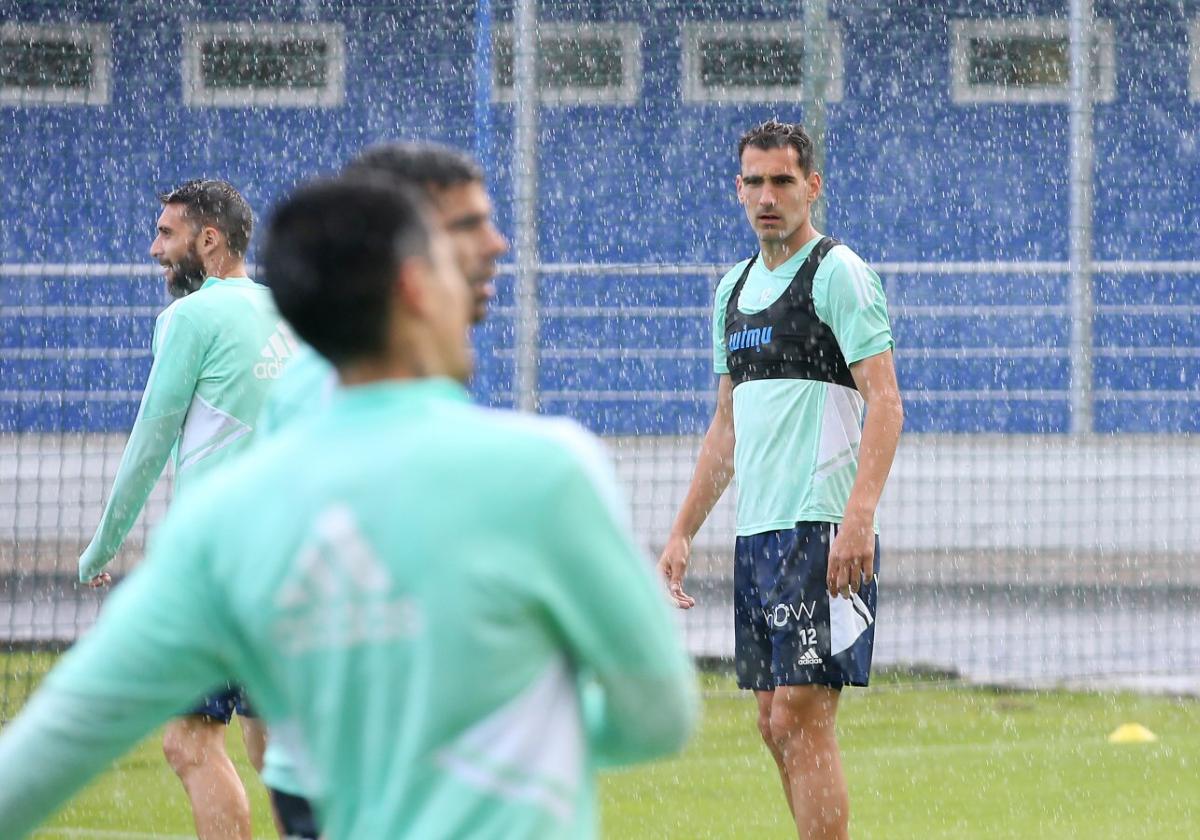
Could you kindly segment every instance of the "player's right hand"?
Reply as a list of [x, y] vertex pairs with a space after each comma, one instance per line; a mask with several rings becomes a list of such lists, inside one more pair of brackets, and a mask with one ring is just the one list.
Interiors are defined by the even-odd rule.
[[667, 585], [669, 595], [676, 606], [681, 609], [688, 609], [695, 605], [695, 599], [683, 592], [682, 583], [690, 554], [691, 540], [681, 536], [674, 536], [669, 539], [657, 565], [657, 569]]
[[107, 572], [102, 572], [95, 576], [88, 582], [88, 586], [93, 589], [104, 588], [111, 584], [111, 575]]

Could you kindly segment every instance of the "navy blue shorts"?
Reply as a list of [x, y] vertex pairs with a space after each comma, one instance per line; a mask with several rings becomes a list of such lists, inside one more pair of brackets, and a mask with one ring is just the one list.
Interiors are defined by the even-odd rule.
[[223, 690], [215, 692], [203, 698], [197, 706], [185, 712], [183, 716], [201, 716], [228, 725], [235, 711], [240, 716], [252, 718], [257, 716], [244, 692], [240, 687], [230, 684]]
[[[801, 522], [793, 528], [737, 538], [735, 552], [734, 603], [735, 621], [735, 661], [739, 688], [766, 692], [783, 685], [824, 685], [839, 689], [846, 685], [867, 686], [872, 656], [877, 596], [876, 580], [866, 582], [852, 599], [830, 597], [826, 586], [830, 542], [837, 528], [830, 523]], [[876, 537], [875, 568], [878, 572], [879, 545]]]
[[315, 816], [308, 799], [268, 787], [268, 792], [284, 833], [284, 840], [318, 840], [320, 834]]

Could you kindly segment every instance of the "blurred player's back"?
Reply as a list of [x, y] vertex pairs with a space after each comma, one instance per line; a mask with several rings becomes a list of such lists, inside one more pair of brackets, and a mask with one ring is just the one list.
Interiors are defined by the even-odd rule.
[[[474, 836], [585, 837], [590, 835], [593, 760], [629, 761], [674, 745], [687, 732], [689, 667], [642, 561], [622, 529], [615, 485], [594, 442], [575, 425], [471, 407], [461, 386], [446, 380], [365, 385], [339, 393], [329, 410], [270, 441], [182, 504], [186, 534], [210, 533], [201, 552], [210, 568], [194, 570], [230, 609], [229, 622], [242, 633], [234, 667], [268, 715], [281, 706], [297, 712], [272, 731], [296, 755], [306, 787], [327, 805], [325, 825], [333, 836]], [[593, 676], [621, 694], [656, 697], [662, 705], [639, 703], [636, 715], [617, 715], [603, 731], [586, 732], [579, 687]], [[172, 547], [177, 530], [164, 530], [158, 551], [184, 556], [188, 546]]]

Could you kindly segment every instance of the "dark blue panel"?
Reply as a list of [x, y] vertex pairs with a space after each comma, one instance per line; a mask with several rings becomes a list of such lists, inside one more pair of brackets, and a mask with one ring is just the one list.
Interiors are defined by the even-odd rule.
[[471, 393], [480, 404], [496, 407], [508, 407], [512, 405], [514, 366], [512, 349], [514, 341], [514, 325], [511, 310], [503, 311], [503, 306], [511, 307], [513, 285], [510, 277], [499, 277], [496, 282], [497, 296], [486, 319], [472, 329], [472, 338], [475, 351], [475, 369], [471, 384]]
[[594, 306], [673, 307], [711, 307], [716, 287], [722, 275], [670, 274], [665, 275], [647, 274], [556, 274], [544, 274], [540, 280], [540, 303], [546, 307]]
[[1138, 357], [1130, 358], [1118, 358], [1103, 356], [1095, 358], [1093, 365], [1095, 385], [1096, 389], [1127, 390], [1195, 390], [1200, 388], [1200, 357], [1153, 358]]
[[19, 390], [68, 391], [139, 391], [143, 388], [150, 369], [151, 360], [148, 355], [144, 358], [130, 359], [0, 359], [0, 382], [13, 383]]
[[677, 434], [692, 434], [704, 432], [712, 418], [713, 402], [690, 399], [676, 399], [660, 401], [636, 400], [603, 400], [593, 401], [549, 399], [542, 402], [542, 413], [570, 416], [597, 433], [611, 435], [661, 434], [663, 429], [677, 430]]
[[643, 348], [700, 349], [710, 345], [711, 320], [704, 317], [667, 317], [627, 316], [614, 309], [611, 314], [600, 316], [563, 316], [542, 318], [542, 345], [549, 349], [572, 348]]
[[943, 275], [913, 274], [884, 275], [883, 279], [889, 306], [975, 305], [980, 306], [1040, 306], [1063, 305], [1068, 302], [1069, 280], [1068, 275], [1050, 274], [1013, 273], [1009, 274], [947, 274]]
[[997, 390], [1063, 390], [1068, 388], [1070, 379], [1069, 360], [1065, 358], [1047, 357], [1038, 358], [930, 359], [900, 356], [897, 362], [897, 375], [903, 393], [918, 390], [988, 391]]
[[1097, 273], [1094, 277], [1094, 301], [1097, 306], [1133, 305], [1158, 305], [1195, 306], [1200, 305], [1200, 277], [1195, 274], [1128, 273], [1118, 274]]
[[711, 372], [711, 366], [703, 360], [687, 359], [573, 359], [544, 359], [540, 373], [540, 388], [544, 391], [639, 391], [647, 392], [710, 391], [715, 395], [716, 376]]
[[1134, 400], [1109, 400], [1097, 401], [1094, 407], [1095, 431], [1102, 433], [1200, 433], [1200, 400], [1166, 400], [1156, 401]]
[[933, 432], [968, 433], [988, 432], [1007, 433], [1062, 433], [1069, 430], [1070, 418], [1069, 404], [1064, 400], [1006, 400], [1001, 397], [993, 400], [952, 401], [907, 399], [905, 403], [905, 433]]
[[44, 401], [0, 401], [0, 432], [50, 432], [67, 431], [112, 432], [127, 431], [132, 425], [138, 409], [138, 401], [61, 401], [56, 399]]
[[480, 404], [495, 407], [511, 407], [513, 403], [513, 379], [515, 366], [511, 356], [502, 357], [494, 356], [487, 358], [477, 355], [475, 372], [470, 385], [470, 390], [475, 400]]
[[495, 276], [492, 281], [495, 289], [495, 298], [492, 303], [493, 307], [503, 308], [515, 305], [515, 276], [507, 271], [511, 266], [501, 265], [506, 271]]
[[[1094, 129], [1096, 166], [1095, 197], [1095, 253], [1099, 259], [1195, 259], [1195, 234], [1200, 228], [1200, 198], [1196, 186], [1200, 178], [1200, 147], [1194, 135], [1200, 109], [1188, 97], [1188, 24], [1197, 12], [1194, 3], [1186, 13], [1177, 4], [1155, 4], [1158, 8], [1121, 16], [1128, 22], [1118, 28], [1119, 83], [1127, 92], [1117, 103], [1097, 109]], [[1116, 175], [1121, 172], [1137, 172], [1130, 180]]]
[[903, 354], [905, 348], [1014, 347], [1063, 347], [1067, 345], [1069, 326], [1067, 318], [1053, 315], [1032, 316], [987, 315], [984, 309], [979, 316], [925, 316], [899, 315], [892, 318], [893, 333], [897, 342], [897, 354]]
[[500, 311], [494, 306], [484, 321], [472, 327], [472, 339], [478, 353], [482, 358], [500, 351], [511, 351], [515, 337], [515, 325], [511, 311]]
[[128, 305], [165, 307], [171, 301], [164, 291], [162, 281], [157, 277], [122, 278], [118, 277], [81, 277], [67, 278], [52, 275], [48, 276], [0, 276], [0, 306], [30, 306], [63, 305], [115, 306]]
[[1188, 315], [1140, 315], [1098, 314], [1094, 320], [1094, 344], [1099, 347], [1200, 347], [1200, 316]]
[[149, 348], [155, 322], [153, 316], [95, 316], [79, 315], [19, 318], [5, 315], [0, 317], [0, 348], [102, 348], [107, 347], [124, 348]]

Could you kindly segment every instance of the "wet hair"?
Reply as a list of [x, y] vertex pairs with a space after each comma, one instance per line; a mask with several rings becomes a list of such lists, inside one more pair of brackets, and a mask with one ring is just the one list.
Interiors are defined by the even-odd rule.
[[749, 146], [763, 150], [779, 148], [792, 148], [796, 150], [799, 167], [806, 175], [812, 173], [814, 164], [814, 149], [812, 140], [802, 125], [798, 123], [785, 123], [770, 119], [750, 129], [739, 140], [737, 150], [739, 163], [745, 149]]
[[244, 257], [247, 251], [253, 224], [252, 211], [242, 195], [229, 182], [209, 179], [194, 179], [158, 196], [162, 205], [179, 204], [184, 206], [187, 217], [197, 225], [214, 227], [222, 233], [225, 238], [228, 249], [237, 256]]
[[482, 170], [472, 158], [457, 150], [436, 143], [418, 143], [388, 142], [367, 148], [349, 162], [344, 169], [345, 175], [372, 178], [385, 174], [403, 184], [415, 186], [429, 193], [432, 188], [444, 189], [470, 183], [481, 183], [485, 180]]
[[396, 185], [351, 176], [315, 181], [301, 187], [273, 209], [260, 261], [263, 278], [272, 291], [279, 311], [300, 336], [336, 365], [381, 355], [385, 351], [393, 281], [403, 260], [430, 254], [430, 228], [422, 195]]

